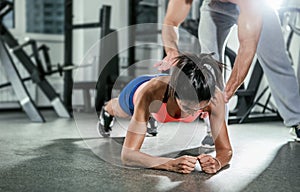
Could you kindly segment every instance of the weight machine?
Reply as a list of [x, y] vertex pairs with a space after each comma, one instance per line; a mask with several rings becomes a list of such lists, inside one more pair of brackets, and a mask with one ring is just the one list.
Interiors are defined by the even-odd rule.
[[[100, 72], [99, 77], [97, 82], [73, 82], [72, 72], [69, 71], [65, 72], [64, 81], [64, 100], [69, 111], [72, 111], [72, 89], [82, 89], [84, 93], [85, 111], [90, 111], [90, 96], [89, 91], [93, 89], [97, 90], [96, 91], [95, 106], [97, 113], [100, 113], [101, 108], [106, 100], [110, 99], [111, 95], [112, 88], [119, 74], [119, 59], [118, 55], [112, 55], [112, 53], [118, 53], [118, 39], [117, 32], [110, 28], [111, 6], [104, 5], [100, 10], [99, 21], [94, 23], [73, 24], [73, 0], [65, 0], [65, 67], [69, 66], [73, 66], [72, 56], [73, 38], [73, 30], [87, 29], [96, 28], [100, 28], [100, 39], [99, 62]], [[111, 34], [108, 36], [106, 35]]]
[[[19, 44], [18, 42], [2, 22], [2, 18], [8, 13], [13, 10], [13, 4], [8, 1], [1, 1], [0, 4], [0, 55], [1, 62], [6, 73], [9, 83], [7, 83], [0, 85], [0, 88], [8, 86], [12, 86], [15, 93], [22, 108], [30, 119], [35, 122], [45, 122], [45, 120], [41, 113], [38, 109], [28, 92], [25, 85], [24, 86], [24, 81], [31, 80], [42, 90], [45, 95], [49, 100], [55, 111], [59, 117], [64, 117], [68, 118], [72, 116], [67, 110], [64, 104], [55, 90], [47, 80], [45, 76], [58, 72], [62, 73], [64, 69], [59, 66], [56, 70], [52, 70], [50, 58], [48, 54], [48, 48], [44, 45], [39, 48], [34, 40], [28, 40], [23, 44]], [[22, 79], [12, 58], [11, 53], [15, 56], [30, 75], [28, 78]], [[46, 61], [47, 71], [44, 70], [42, 63], [40, 58], [39, 51], [43, 52], [45, 63]], [[29, 55], [25, 52], [24, 47], [28, 46], [30, 45], [34, 54]], [[33, 57], [35, 62], [30, 58]]]

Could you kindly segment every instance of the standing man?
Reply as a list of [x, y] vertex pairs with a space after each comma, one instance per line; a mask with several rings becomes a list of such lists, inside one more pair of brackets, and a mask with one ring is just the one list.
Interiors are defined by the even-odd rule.
[[[274, 10], [263, 0], [259, 1], [255, 0], [204, 0], [200, 10], [199, 39], [202, 53], [216, 52], [215, 58], [222, 62], [224, 55], [225, 44], [229, 33], [233, 25], [237, 24], [238, 28], [238, 33], [239, 47], [233, 69], [225, 88], [224, 93], [224, 98], [227, 103], [238, 88], [243, 82], [247, 74], [253, 59], [256, 53], [264, 72], [279, 112], [284, 121], [285, 126], [293, 128], [291, 130], [296, 140], [300, 141], [300, 94], [294, 69], [292, 67], [287, 54], [279, 20]], [[167, 11], [164, 21], [162, 36], [167, 56], [161, 62], [156, 65], [159, 70], [166, 70], [172, 65], [174, 57], [178, 56], [178, 50], [177, 43], [178, 39], [177, 28], [185, 19], [189, 12], [193, 0], [169, 0]]]

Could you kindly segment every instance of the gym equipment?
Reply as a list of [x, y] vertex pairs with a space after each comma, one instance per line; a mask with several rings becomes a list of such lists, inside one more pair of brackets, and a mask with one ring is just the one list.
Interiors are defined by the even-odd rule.
[[100, 112], [103, 105], [107, 100], [111, 99], [111, 93], [114, 85], [119, 75], [119, 58], [118, 54], [114, 55], [112, 54], [118, 53], [118, 33], [114, 30], [110, 28], [110, 12], [111, 10], [109, 6], [103, 6], [102, 17], [102, 27], [100, 39], [101, 39], [100, 44], [100, 51], [99, 53], [100, 57], [99, 64], [100, 68], [100, 72], [96, 87], [95, 108], [98, 116]]
[[[51, 69], [46, 71], [44, 74], [44, 76], [49, 76], [55, 73], [59, 73], [60, 76], [62, 76], [64, 71], [73, 70], [78, 69], [76, 68], [88, 67], [92, 65], [71, 66], [67, 66], [65, 67], [58, 64], [57, 65], [55, 70], [52, 70], [52, 66], [51, 65]], [[13, 85], [9, 82], [6, 83], [0, 84], [0, 89], [6, 87]], [[30, 80], [32, 80], [32, 77], [28, 77], [22, 78], [20, 77], [23, 82]]]
[[[271, 93], [269, 93], [266, 101], [264, 104], [260, 103], [261, 99], [268, 90], [268, 86], [264, 88], [262, 92], [257, 96], [258, 91], [263, 75], [263, 70], [258, 60], [256, 60], [247, 88], [244, 84], [236, 91], [235, 95], [238, 97], [236, 106], [233, 110], [229, 112], [229, 117], [228, 122], [229, 124], [238, 123], [250, 122], [267, 121], [282, 120], [277, 110], [277, 109], [269, 107], [269, 102], [271, 97]], [[225, 57], [228, 57], [232, 68], [236, 57], [236, 53], [227, 47], [225, 51]], [[252, 112], [252, 109], [257, 106], [264, 108], [261, 112]]]
[[[19, 100], [21, 106], [31, 120], [37, 122], [45, 122], [44, 118], [38, 110], [33, 101], [28, 93], [24, 84], [10, 55], [10, 54], [14, 54], [30, 75], [31, 74], [30, 78], [44, 93], [51, 103], [54, 109], [58, 116], [68, 118], [72, 116], [66, 109], [58, 94], [56, 93], [54, 89], [50, 84], [45, 78], [45, 73], [38, 53], [38, 49], [35, 41], [31, 40], [26, 41], [24, 44], [20, 45], [3, 23], [1, 20], [0, 25], [0, 51], [2, 64], [5, 70], [8, 75], [8, 79], [14, 90]], [[8, 1], [2, 1], [0, 7], [0, 18], [3, 18], [5, 14], [9, 13], [13, 8], [13, 4]], [[36, 63], [36, 64], [32, 61], [29, 55], [25, 52], [23, 48], [28, 45], [32, 45], [33, 53]], [[49, 62], [49, 57], [46, 56], [44, 61]], [[40, 48], [45, 50], [47, 48]]]
[[15, 93], [18, 99], [20, 104], [25, 112], [32, 121], [39, 122], [44, 122], [45, 120], [35, 105], [22, 81], [20, 76], [14, 64], [12, 59], [9, 54], [7, 49], [2, 41], [0, 41], [0, 52], [1, 62], [7, 74], [11, 74], [7, 76], [7, 77], [14, 90], [18, 90]]
[[[119, 74], [119, 60], [118, 55], [111, 55], [111, 53], [117, 53], [118, 47], [118, 39], [117, 32], [110, 28], [111, 6], [104, 5], [100, 10], [99, 21], [94, 23], [74, 24], [72, 19], [73, 15], [73, 0], [65, 0], [65, 61], [64, 67], [73, 66], [72, 57], [73, 34], [73, 30], [96, 28], [100, 28], [100, 43], [99, 58], [100, 74], [97, 82], [73, 82], [72, 72], [66, 71], [64, 77], [64, 100], [69, 111], [72, 111], [72, 89], [83, 89], [84, 93], [84, 99], [86, 103], [85, 110], [90, 112], [90, 99], [89, 90], [96, 89], [95, 107], [97, 114], [99, 114], [102, 106], [106, 100], [110, 99], [113, 85], [117, 78]], [[111, 33], [108, 37], [107, 35]]]

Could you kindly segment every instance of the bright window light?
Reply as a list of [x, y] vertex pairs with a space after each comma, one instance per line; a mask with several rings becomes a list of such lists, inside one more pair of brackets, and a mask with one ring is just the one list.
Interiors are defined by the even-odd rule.
[[271, 7], [276, 10], [279, 9], [282, 4], [283, 0], [266, 0]]

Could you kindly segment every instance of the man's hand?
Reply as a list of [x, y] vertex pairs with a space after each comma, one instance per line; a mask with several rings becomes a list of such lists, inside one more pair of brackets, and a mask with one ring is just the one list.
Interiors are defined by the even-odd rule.
[[182, 156], [170, 161], [170, 171], [172, 171], [185, 174], [191, 173], [195, 168], [196, 163], [197, 161], [197, 157], [190, 156], [186, 155], [185, 155], [183, 156]]
[[212, 157], [212, 156], [206, 154], [202, 154], [197, 157], [199, 162], [202, 169], [205, 173], [214, 174], [222, 168], [222, 166], [219, 161], [220, 160], [216, 160], [218, 159]]
[[224, 92], [224, 100], [227, 104], [231, 98], [234, 94], [234, 91], [231, 91], [230, 88], [229, 89], [226, 85]]
[[169, 69], [174, 65], [176, 64], [175, 62], [175, 58], [179, 55], [178, 51], [170, 51], [165, 58], [161, 61], [155, 64], [154, 67], [158, 67], [156, 68], [161, 71], [165, 71]]

